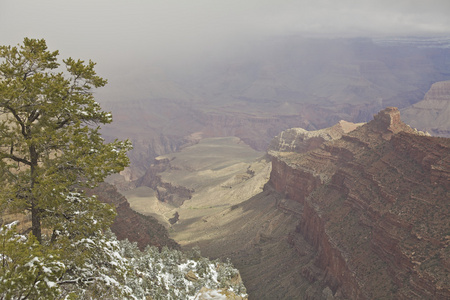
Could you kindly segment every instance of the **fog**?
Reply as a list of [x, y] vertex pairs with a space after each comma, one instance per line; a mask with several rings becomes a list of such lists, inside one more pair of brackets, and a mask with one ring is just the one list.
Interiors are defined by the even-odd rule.
[[351, 0], [303, 0], [299, 1], [287, 0], [200, 0], [190, 1], [156, 0], [147, 1], [133, 0], [80, 0], [76, 1], [58, 0], [1, 0], [0, 5], [0, 44], [20, 44], [24, 37], [45, 38], [51, 50], [59, 49], [62, 56], [93, 60], [98, 63], [98, 71], [102, 76], [114, 79], [120, 72], [123, 76], [128, 70], [149, 65], [181, 69], [194, 66], [200, 62], [217, 61], [251, 48], [254, 43], [271, 37], [298, 34], [310, 36], [337, 37], [416, 35], [450, 35], [450, 1], [446, 0]]

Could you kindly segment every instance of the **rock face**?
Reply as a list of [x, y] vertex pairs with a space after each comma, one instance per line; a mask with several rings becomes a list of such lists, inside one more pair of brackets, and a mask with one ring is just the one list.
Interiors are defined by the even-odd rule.
[[450, 137], [450, 81], [441, 81], [443, 82], [438, 82], [432, 85], [429, 91], [425, 95], [423, 100], [407, 108], [402, 111], [402, 116], [406, 123], [414, 127], [432, 134], [438, 136]]
[[164, 246], [175, 249], [180, 249], [179, 245], [174, 241], [170, 239], [166, 228], [162, 225], [153, 217], [140, 214], [131, 209], [129, 203], [125, 197], [120, 194], [114, 186], [103, 182], [102, 184], [90, 191], [89, 194], [94, 194], [102, 202], [110, 204], [115, 206], [117, 214], [116, 218], [111, 226], [111, 229], [116, 235], [119, 240], [126, 239], [132, 242], [136, 242], [138, 246], [143, 251], [147, 245], [154, 246], [160, 248]]
[[331, 127], [314, 131], [309, 131], [302, 128], [292, 128], [282, 132], [281, 134], [275, 137], [269, 145], [268, 149], [269, 151], [274, 150], [286, 152], [295, 152], [300, 153], [307, 152], [319, 147], [323, 142], [338, 139], [342, 137], [342, 134], [347, 133], [362, 125], [362, 123], [357, 124], [341, 120], [335, 125]]
[[[449, 226], [450, 172], [450, 139], [426, 136], [412, 129], [401, 121], [398, 108], [387, 108], [376, 115], [372, 121], [348, 133], [343, 133], [340, 139], [324, 142], [314, 150], [305, 153], [285, 152], [273, 152], [272, 171], [268, 185], [289, 199], [301, 205], [300, 221], [290, 240], [295, 241], [297, 235], [308, 242], [317, 252], [312, 264], [301, 266], [303, 275], [313, 283], [322, 282], [330, 298], [341, 299], [450, 299], [450, 247]], [[302, 151], [302, 145], [288, 148]], [[316, 299], [323, 299], [325, 295], [317, 295]], [[316, 274], [309, 277], [304, 274]]]
[[157, 157], [147, 170], [144, 176], [139, 179], [136, 183], [136, 187], [142, 186], [146, 186], [151, 188], [155, 190], [157, 197], [159, 201], [168, 203], [176, 207], [181, 206], [184, 202], [186, 200], [190, 199], [194, 190], [181, 186], [174, 186], [172, 183], [163, 181], [160, 174], [161, 173], [171, 168], [170, 162], [168, 158], [163, 158]]

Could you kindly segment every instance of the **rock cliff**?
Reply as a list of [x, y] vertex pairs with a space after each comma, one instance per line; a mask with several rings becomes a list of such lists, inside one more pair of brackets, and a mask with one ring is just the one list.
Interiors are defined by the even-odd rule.
[[163, 181], [160, 174], [165, 171], [172, 168], [170, 161], [168, 158], [157, 157], [147, 170], [143, 177], [136, 181], [136, 187], [142, 186], [146, 186], [151, 188], [156, 191], [156, 196], [159, 201], [168, 203], [176, 207], [181, 206], [184, 202], [192, 197], [193, 189], [189, 189], [183, 186], [177, 185], [173, 185], [171, 182]]
[[450, 81], [441, 81], [432, 85], [429, 91], [425, 95], [423, 100], [407, 108], [402, 111], [402, 116], [406, 123], [414, 127], [428, 132], [433, 135], [439, 136], [450, 137]]
[[[317, 250], [313, 264], [302, 266], [302, 274], [317, 274], [309, 277], [311, 283], [319, 281], [330, 290], [329, 296], [338, 299], [450, 299], [449, 225], [448, 221], [450, 192], [450, 139], [427, 136], [410, 128], [401, 121], [398, 108], [387, 108], [376, 115], [372, 121], [348, 133], [342, 133], [341, 138], [324, 142], [312, 151], [302, 153], [270, 151], [273, 158], [271, 176], [268, 185], [289, 199], [302, 205], [300, 220], [291, 241], [298, 235]], [[287, 149], [303, 151], [304, 144]]]
[[119, 240], [127, 239], [131, 242], [136, 242], [138, 246], [143, 251], [147, 245], [154, 246], [160, 248], [164, 246], [175, 249], [180, 249], [179, 245], [174, 241], [170, 239], [166, 228], [162, 225], [153, 217], [140, 214], [131, 209], [129, 203], [125, 197], [119, 193], [115, 187], [107, 183], [103, 183], [92, 190], [89, 191], [88, 194], [94, 194], [102, 202], [115, 206], [117, 214], [116, 218], [111, 226], [111, 229], [116, 235]]
[[268, 147], [268, 151], [275, 150], [285, 152], [296, 152], [298, 153], [307, 152], [319, 147], [323, 142], [341, 138], [343, 134], [351, 131], [362, 125], [362, 123], [357, 124], [341, 120], [335, 125], [331, 127], [314, 131], [309, 131], [302, 128], [293, 128], [283, 131], [272, 140]]

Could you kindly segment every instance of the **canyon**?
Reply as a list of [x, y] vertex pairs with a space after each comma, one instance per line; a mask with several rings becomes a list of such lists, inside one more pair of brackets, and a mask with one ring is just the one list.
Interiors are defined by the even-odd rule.
[[[449, 225], [447, 221], [450, 195], [450, 139], [433, 137], [412, 128], [402, 122], [398, 108], [388, 108], [375, 115], [373, 120], [362, 125], [343, 121], [329, 128], [315, 131], [293, 128], [278, 135], [270, 144], [268, 155], [253, 151], [236, 138], [206, 139], [179, 152], [158, 157], [144, 177], [135, 183], [135, 187], [123, 192], [130, 199], [131, 207], [141, 213], [152, 214], [169, 229], [170, 235], [184, 249], [199, 247], [204, 255], [214, 258], [229, 258], [239, 270], [249, 293], [249, 299], [375, 299], [384, 298], [407, 299], [447, 299], [449, 295]], [[181, 201], [165, 201], [158, 198], [157, 185], [177, 187], [165, 189], [173, 198], [180, 197], [179, 190], [189, 190], [190, 194]], [[173, 223], [169, 221], [176, 212], [179, 218]], [[242, 159], [237, 153], [247, 153]]]
[[[108, 180], [118, 188], [102, 187], [108, 196], [117, 199], [118, 221], [114, 230], [118, 236], [130, 236], [142, 246], [154, 237], [158, 246], [180, 247], [186, 250], [199, 247], [203, 255], [214, 258], [230, 259], [240, 272], [251, 299], [449, 299], [449, 224], [450, 143], [448, 138], [449, 68], [449, 47], [440, 45], [427, 47], [394, 41], [362, 39], [324, 39], [290, 37], [261, 42], [259, 49], [212, 65], [204, 65], [178, 73], [168, 70], [144, 68], [139, 80], [146, 83], [146, 94], [136, 97], [138, 83], [124, 81], [123, 87], [112, 94], [112, 99], [101, 103], [114, 114], [114, 123], [103, 130], [106, 139], [129, 138], [133, 143], [130, 168]], [[152, 232], [143, 238], [146, 226], [155, 227], [164, 237], [159, 241]], [[164, 225], [139, 225], [145, 215]], [[113, 100], [125, 97], [128, 101]]]
[[[116, 77], [110, 78], [111, 84], [97, 94], [101, 106], [112, 112], [115, 121], [101, 131], [107, 140], [116, 138], [129, 139], [133, 142], [134, 150], [129, 153], [131, 165], [126, 174], [127, 180], [136, 180], [145, 174], [146, 169], [156, 156], [178, 151], [185, 146], [196, 144], [201, 138], [236, 136], [258, 151], [266, 151], [271, 140], [282, 131], [291, 128], [302, 128], [310, 131], [326, 128], [334, 125], [341, 120], [358, 123], [370, 121], [375, 113], [388, 106], [395, 106], [403, 110], [422, 100], [434, 83], [450, 80], [450, 47], [445, 43], [425, 47], [419, 43], [397, 43], [392, 40], [361, 38], [330, 38], [306, 37], [294, 35], [265, 39], [241, 49], [231, 49], [226, 57], [220, 60], [199, 62], [193, 66], [181, 66], [176, 69], [157, 65], [144, 65], [117, 73]], [[423, 112], [416, 115], [405, 112], [407, 122], [422, 119]], [[429, 131], [435, 135], [439, 131]], [[445, 114], [440, 119], [445, 121]]]

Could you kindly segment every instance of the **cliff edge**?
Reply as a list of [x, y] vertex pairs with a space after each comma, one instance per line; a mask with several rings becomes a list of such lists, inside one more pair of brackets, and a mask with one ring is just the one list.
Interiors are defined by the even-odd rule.
[[131, 242], [136, 242], [138, 246], [141, 250], [144, 250], [146, 246], [154, 246], [161, 249], [164, 246], [174, 249], [180, 249], [180, 247], [175, 241], [170, 238], [167, 229], [154, 218], [151, 216], [147, 216], [139, 213], [132, 210], [128, 201], [123, 195], [118, 192], [115, 186], [107, 183], [102, 183], [97, 187], [89, 191], [88, 194], [96, 195], [99, 201], [113, 205], [116, 209], [117, 215], [111, 227], [111, 229], [116, 235], [119, 240], [127, 239]]
[[303, 152], [307, 152], [319, 147], [324, 142], [338, 139], [342, 137], [342, 135], [351, 131], [362, 125], [364, 123], [354, 123], [341, 120], [335, 125], [331, 127], [313, 131], [309, 131], [302, 128], [293, 128], [283, 131], [272, 140], [268, 147], [269, 151], [295, 152], [299, 153]]
[[[325, 141], [312, 151], [302, 152], [271, 151], [272, 169], [269, 185], [287, 198], [302, 205], [302, 212], [295, 234], [300, 235], [318, 251], [313, 264], [301, 267], [304, 274], [316, 274], [308, 279], [312, 282], [321, 281], [331, 289], [330, 299], [450, 299], [450, 285], [450, 226], [448, 222], [450, 191], [450, 139], [426, 136], [401, 122], [399, 109], [391, 107], [379, 112], [370, 122], [342, 135], [339, 139]], [[291, 149], [302, 149], [302, 144]]]

